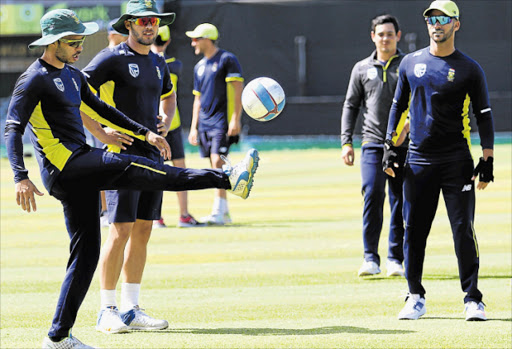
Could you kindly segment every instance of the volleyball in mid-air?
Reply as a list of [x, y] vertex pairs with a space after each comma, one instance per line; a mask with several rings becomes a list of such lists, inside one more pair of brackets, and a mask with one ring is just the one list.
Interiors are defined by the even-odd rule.
[[245, 87], [242, 93], [242, 106], [247, 115], [258, 121], [264, 122], [269, 121], [277, 117], [282, 111], [285, 105], [285, 93], [279, 83], [272, 79], [267, 77], [259, 77], [249, 82]]

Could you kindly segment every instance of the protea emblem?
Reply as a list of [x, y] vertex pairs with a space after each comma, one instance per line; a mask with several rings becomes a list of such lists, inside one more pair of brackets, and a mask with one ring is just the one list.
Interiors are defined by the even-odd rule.
[[63, 83], [61, 79], [60, 78], [57, 78], [53, 79], [53, 80], [57, 88], [62, 92], [64, 92], [65, 88]]
[[415, 76], [419, 78], [423, 76], [425, 74], [426, 70], [426, 64], [422, 63], [421, 63], [414, 65], [414, 72]]
[[131, 74], [134, 78], [138, 77], [139, 73], [139, 68], [137, 64], [128, 64], [129, 68], [130, 76]]

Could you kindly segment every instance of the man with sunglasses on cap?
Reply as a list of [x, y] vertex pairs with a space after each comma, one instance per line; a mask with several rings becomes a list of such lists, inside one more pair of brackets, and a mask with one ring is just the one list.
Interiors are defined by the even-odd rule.
[[[459, 10], [455, 2], [436, 0], [423, 12], [430, 38], [430, 46], [405, 56], [399, 68], [399, 79], [389, 117], [383, 166], [385, 172], [392, 176], [397, 166], [397, 155], [393, 138], [398, 136], [400, 125], [406, 123], [403, 112], [410, 106], [409, 114], [410, 144], [405, 166], [404, 189], [404, 209], [405, 229], [404, 246], [405, 268], [409, 291], [405, 306], [398, 315], [399, 319], [417, 319], [426, 313], [425, 290], [421, 282], [426, 243], [442, 191], [452, 230], [462, 290], [466, 293], [464, 300], [467, 321], [486, 320], [482, 295], [478, 288], [479, 252], [474, 226], [475, 196], [475, 178], [479, 174], [478, 189], [484, 189], [493, 179], [493, 162], [494, 128], [485, 75], [479, 64], [455, 48], [455, 33], [460, 29]], [[477, 121], [483, 155], [475, 169], [470, 150], [469, 106], [470, 102]]]
[[[92, 89], [98, 91], [105, 83], [113, 82], [111, 91], [102, 91], [101, 99], [108, 100], [127, 116], [164, 137], [167, 135], [176, 107], [176, 96], [164, 58], [152, 52], [151, 47], [157, 37], [159, 26], [166, 26], [172, 23], [175, 17], [175, 13], [159, 13], [155, 1], [129, 0], [125, 12], [112, 27], [120, 33], [129, 35], [127, 41], [113, 48], [107, 48], [98, 53], [83, 70]], [[110, 190], [106, 192], [106, 198], [108, 210], [109, 234], [103, 246], [99, 264], [101, 305], [96, 327], [98, 331], [109, 334], [126, 332], [130, 330], [160, 330], [168, 327], [168, 321], [152, 318], [139, 308], [139, 297], [143, 272], [146, 261], [147, 247], [150, 237], [154, 220], [160, 219], [163, 195], [163, 191], [147, 191], [142, 188], [138, 190]], [[131, 154], [146, 157], [156, 162], [163, 163], [162, 157], [135, 136], [128, 141], [120, 137], [118, 145], [109, 145], [109, 151]], [[121, 286], [121, 306], [119, 310], [116, 301], [116, 288], [121, 272], [123, 279]], [[83, 113], [89, 116], [93, 115], [92, 111], [82, 108]]]
[[[164, 58], [170, 72], [171, 79], [175, 93], [177, 93], [177, 85], [179, 77], [181, 74], [183, 65], [181, 61], [174, 57], [169, 57], [164, 53], [171, 42], [171, 35], [169, 26], [163, 26], [158, 29], [158, 34], [155, 41], [151, 47], [151, 50]], [[170, 126], [166, 139], [170, 146], [171, 150], [171, 159], [173, 166], [182, 167], [186, 167], [185, 162], [185, 153], [183, 141], [181, 122], [178, 106], [176, 106], [175, 113]], [[188, 211], [188, 192], [177, 192], [180, 215], [177, 226], [181, 228], [205, 227], [205, 224], [198, 222]], [[153, 222], [153, 228], [166, 228], [163, 217]]]
[[223, 171], [186, 169], [167, 166], [140, 156], [111, 153], [87, 145], [79, 109], [81, 104], [86, 104], [97, 113], [97, 120], [103, 124], [127, 132], [156, 147], [163, 158], [170, 158], [170, 148], [164, 138], [148, 128], [132, 120], [119, 111], [100, 100], [91, 90], [84, 75], [71, 65], [79, 59], [85, 38], [98, 30], [97, 23], [82, 23], [73, 11], [65, 9], [51, 10], [41, 18], [42, 37], [30, 44], [29, 48], [40, 46], [45, 47], [44, 54], [22, 74], [16, 83], [8, 109], [4, 134], [7, 154], [14, 174], [16, 201], [25, 212], [37, 211], [35, 195], [44, 195], [31, 181], [24, 163], [22, 137], [26, 127], [30, 124], [31, 139], [40, 168], [42, 180], [48, 192], [61, 202], [70, 242], [70, 255], [51, 327], [43, 343], [43, 348], [92, 348], [78, 341], [71, 333], [79, 309], [90, 285], [99, 258], [101, 239], [99, 220], [100, 208], [99, 191], [107, 189], [136, 189], [176, 191], [215, 188], [230, 189], [232, 193], [245, 199], [249, 195], [257, 165], [257, 153], [255, 149], [248, 152], [244, 160], [233, 167], [226, 165]]
[[[227, 156], [231, 144], [238, 143], [241, 130], [241, 115], [242, 111], [241, 98], [243, 83], [242, 71], [238, 60], [234, 54], [219, 48], [216, 43], [219, 37], [217, 28], [208, 22], [199, 25], [192, 31], [187, 31], [186, 35], [191, 38], [191, 45], [194, 49], [195, 54], [204, 56], [196, 65], [194, 69], [194, 85], [193, 89], [194, 99], [190, 132], [188, 137], [189, 143], [195, 146], [199, 145], [200, 155], [205, 158], [209, 158], [212, 168], [220, 168], [224, 162], [223, 157]], [[202, 221], [209, 224], [222, 225], [231, 222], [225, 190], [216, 190], [213, 207], [211, 215], [204, 217]]]

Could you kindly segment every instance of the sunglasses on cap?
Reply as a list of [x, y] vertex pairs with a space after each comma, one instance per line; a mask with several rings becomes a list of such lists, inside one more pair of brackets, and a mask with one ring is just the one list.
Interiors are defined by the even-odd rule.
[[86, 38], [85, 36], [81, 39], [74, 40], [62, 39], [62, 38], [58, 40], [58, 41], [66, 44], [71, 47], [76, 48], [82, 46]]
[[149, 24], [151, 24], [151, 26], [159, 25], [161, 19], [157, 17], [139, 17], [135, 18], [132, 18], [127, 20], [139, 26], [143, 26], [144, 27], [148, 25]]
[[433, 16], [425, 17], [425, 21], [429, 24], [433, 26], [437, 23], [436, 22], [440, 24], [441, 25], [445, 25], [452, 22], [452, 21], [454, 17], [444, 16], [445, 15], [441, 15], [437, 16]]

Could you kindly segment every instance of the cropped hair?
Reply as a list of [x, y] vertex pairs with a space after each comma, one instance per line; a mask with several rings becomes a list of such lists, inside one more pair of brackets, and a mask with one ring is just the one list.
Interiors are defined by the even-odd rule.
[[379, 25], [387, 23], [392, 23], [394, 27], [396, 34], [400, 30], [399, 25], [397, 18], [389, 14], [385, 14], [377, 16], [371, 20], [371, 31], [374, 32], [377, 25]]

